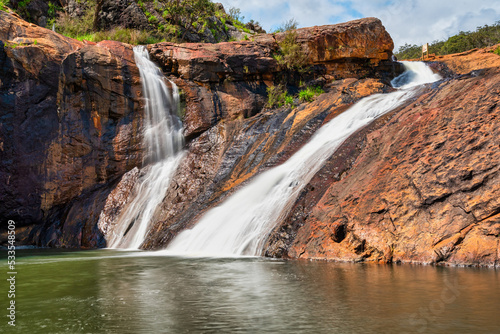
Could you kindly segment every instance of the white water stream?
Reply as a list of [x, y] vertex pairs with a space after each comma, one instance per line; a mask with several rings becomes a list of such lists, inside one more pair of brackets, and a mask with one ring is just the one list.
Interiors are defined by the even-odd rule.
[[136, 46], [134, 50], [135, 60], [140, 73], [145, 101], [145, 122], [144, 143], [146, 151], [143, 163], [152, 165], [145, 167], [145, 172], [142, 176], [132, 192], [133, 197], [120, 215], [115, 225], [116, 227], [108, 238], [108, 248], [115, 248], [138, 249], [143, 242], [155, 210], [162, 201], [164, 197], [172, 176], [183, 156], [182, 151], [183, 143], [182, 124], [178, 116], [179, 108], [179, 96], [177, 86], [169, 81], [170, 90], [167, 86], [166, 79], [158, 68], [150, 59], [147, 49], [143, 46]]
[[231, 196], [219, 206], [208, 211], [192, 229], [181, 232], [162, 253], [174, 255], [209, 256], [260, 256], [268, 235], [280, 218], [286, 215], [300, 192], [324, 163], [349, 136], [375, 119], [399, 106], [416, 94], [416, 86], [440, 80], [440, 76], [434, 73], [422, 62], [405, 63], [406, 72], [392, 81], [394, 86], [400, 88], [396, 91], [388, 94], [377, 94], [363, 99], [322, 127], [310, 141], [284, 163], [261, 174]]

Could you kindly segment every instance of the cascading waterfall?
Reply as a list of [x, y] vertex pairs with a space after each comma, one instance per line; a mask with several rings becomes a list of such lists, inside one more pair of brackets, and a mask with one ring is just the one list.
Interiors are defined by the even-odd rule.
[[440, 76], [434, 73], [422, 62], [405, 63], [406, 71], [392, 82], [393, 86], [400, 88], [396, 91], [388, 94], [377, 94], [363, 99], [322, 127], [310, 141], [284, 163], [263, 173], [235, 193], [219, 206], [208, 211], [192, 229], [181, 232], [162, 253], [177, 255], [212, 256], [260, 256], [268, 235], [277, 222], [286, 215], [300, 192], [324, 163], [349, 136], [378, 117], [394, 109], [416, 94], [415, 86], [440, 80]]
[[148, 230], [149, 224], [157, 207], [163, 199], [171, 178], [183, 155], [182, 151], [183, 143], [182, 124], [178, 116], [179, 110], [179, 94], [175, 83], [169, 82], [171, 89], [167, 88], [166, 79], [156, 65], [150, 60], [148, 50], [143, 46], [134, 47], [135, 60], [140, 73], [145, 101], [145, 123], [144, 142], [145, 150], [144, 164], [151, 164], [144, 168], [144, 172], [133, 191], [132, 198], [119, 217], [114, 230], [107, 240], [109, 248], [117, 248], [138, 249], [143, 242]]

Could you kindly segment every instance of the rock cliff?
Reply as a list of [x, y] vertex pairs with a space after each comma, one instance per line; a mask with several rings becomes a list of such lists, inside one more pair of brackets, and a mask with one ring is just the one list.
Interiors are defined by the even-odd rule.
[[[498, 105], [500, 85], [498, 64], [500, 56], [481, 50], [472, 53], [442, 57], [441, 64], [430, 64], [437, 68], [443, 68], [443, 63], [458, 72], [466, 72], [467, 67], [473, 71], [460, 75], [455, 75], [435, 86], [405, 107], [386, 116], [354, 135], [332, 158], [304, 191], [289, 216], [271, 235], [266, 252], [270, 256], [348, 261], [397, 262], [499, 266], [500, 214], [499, 116], [500, 110]], [[353, 160], [352, 166], [346, 168], [345, 155]], [[331, 175], [341, 165], [341, 174]]]
[[[96, 45], [87, 45], [26, 22], [15, 15], [0, 11], [0, 143], [1, 147], [0, 180], [0, 214], [16, 221], [19, 228], [26, 228], [26, 233], [18, 233], [19, 238], [44, 245], [97, 246], [95, 233], [82, 234], [82, 228], [86, 229], [90, 207], [99, 212], [99, 200], [92, 201], [96, 189], [108, 185], [127, 171], [140, 164], [142, 155], [141, 134], [142, 115], [141, 92], [139, 74], [134, 62], [132, 47], [112, 42], [103, 42]], [[82, 242], [87, 238], [95, 241]]]
[[[132, 46], [115, 42], [81, 43], [24, 21], [14, 14], [0, 12], [0, 106], [1, 116], [0, 139], [1, 147], [0, 180], [1, 214], [17, 222], [19, 243], [58, 247], [105, 247], [103, 224], [116, 215], [127, 201], [126, 194], [137, 181], [142, 159], [142, 100], [139, 74], [134, 62]], [[282, 161], [301, 145], [321, 123], [328, 113], [323, 110], [351, 102], [366, 94], [358, 92], [355, 87], [364, 86], [367, 91], [388, 89], [384, 85], [372, 79], [365, 79], [362, 84], [354, 79], [344, 80], [340, 78], [368, 76], [389, 77], [394, 69], [382, 66], [391, 54], [392, 42], [378, 19], [367, 19], [337, 26], [318, 27], [299, 30], [298, 40], [310, 56], [307, 64], [313, 68], [312, 81], [319, 76], [340, 79], [331, 85], [335, 101], [324, 100], [311, 114], [305, 106], [292, 110], [269, 111], [253, 118], [262, 111], [266, 100], [266, 88], [277, 80], [280, 72], [273, 56], [282, 35], [264, 35], [254, 41], [213, 44], [186, 44], [176, 45], [165, 43], [149, 46], [152, 56], [171, 78], [183, 89], [186, 101], [185, 134], [191, 142], [181, 171], [172, 188], [178, 184], [181, 189], [170, 190], [155, 225], [159, 229], [171, 224], [170, 217], [179, 218], [178, 228], [187, 224], [189, 219], [230, 193], [231, 189], [259, 171]], [[341, 48], [340, 41], [331, 36], [340, 33], [353, 50], [344, 54], [324, 52], [325, 48]], [[240, 161], [253, 144], [260, 157], [250, 164]], [[158, 240], [149, 240], [147, 247], [157, 247], [164, 244], [164, 235], [171, 233], [167, 230], [156, 232]], [[343, 62], [352, 64], [351, 71], [334, 71], [329, 65]], [[369, 33], [380, 44], [363, 44], [361, 34]], [[278, 137], [266, 144], [269, 131], [279, 133]], [[215, 174], [219, 186], [211, 188]], [[193, 205], [199, 205], [199, 212], [189, 210]], [[207, 203], [202, 202], [213, 194], [214, 199]], [[277, 155], [271, 145], [283, 151]], [[220, 180], [229, 181], [222, 188]], [[1, 234], [0, 242], [4, 242], [5, 234]], [[286, 133], [293, 124], [293, 132]]]
[[[264, 255], [278, 257], [355, 261], [498, 265], [500, 232], [499, 119], [499, 57], [488, 50], [475, 51], [441, 58], [429, 65], [446, 78], [440, 82], [424, 87], [417, 97], [351, 136], [329, 160], [302, 191], [287, 217], [277, 223], [266, 244]], [[114, 219], [128, 203], [130, 193], [142, 174], [142, 138], [143, 104], [139, 74], [135, 65], [131, 46], [115, 42], [82, 43], [25, 22], [15, 15], [0, 12], [0, 214], [17, 222], [18, 243], [58, 247], [102, 247]], [[143, 248], [161, 249], [180, 231], [196, 223], [206, 210], [215, 206], [258, 174], [283, 162], [307, 142], [317, 129], [366, 95], [393, 90], [386, 82], [400, 69], [389, 61], [393, 43], [379, 20], [370, 18], [338, 25], [299, 29], [295, 39], [307, 56], [307, 82], [322, 85], [326, 92], [311, 103], [303, 103], [294, 108], [266, 109], [266, 88], [283, 80], [283, 70], [274, 59], [286, 34], [260, 35], [249, 41], [214, 44], [181, 44], [161, 43], [148, 46], [151, 56], [163, 70], [183, 91], [185, 103], [185, 135], [188, 140], [185, 156], [156, 212]], [[0, 244], [5, 242], [6, 234], [1, 230]], [[292, 83], [288, 88], [293, 92], [297, 87]]]

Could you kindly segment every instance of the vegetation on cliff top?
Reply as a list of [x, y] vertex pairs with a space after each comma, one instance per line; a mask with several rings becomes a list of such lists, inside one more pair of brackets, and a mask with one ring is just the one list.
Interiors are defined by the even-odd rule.
[[106, 39], [115, 40], [132, 44], [147, 44], [161, 41], [180, 42], [215, 42], [244, 39], [253, 34], [264, 32], [258, 23], [252, 20], [245, 24], [239, 10], [231, 7], [228, 14], [221, 5], [208, 0], [128, 0], [119, 2], [107, 0], [79, 0], [70, 2], [58, 0], [25, 0], [21, 1], [7, 0], [0, 0], [0, 9], [7, 5], [28, 21], [54, 30], [66, 36], [81, 40], [87, 40], [96, 42]]
[[[479, 27], [474, 31], [462, 32], [449, 38], [445, 41], [435, 41], [429, 44], [429, 54], [444, 55], [463, 52], [476, 48], [482, 48], [494, 45], [500, 43], [500, 21], [498, 21], [492, 25], [486, 25]], [[400, 59], [411, 59], [420, 58], [422, 47], [418, 45], [405, 44], [399, 48], [398, 53], [394, 54]]]
[[[290, 19], [282, 24], [274, 33], [285, 32], [283, 40], [278, 43], [278, 49], [274, 56], [281, 72], [277, 84], [267, 87], [268, 101], [265, 107], [270, 108], [279, 108], [284, 106], [293, 108], [299, 103], [312, 102], [316, 96], [324, 93], [323, 87], [310, 83], [305, 84], [303, 80], [308, 68], [308, 55], [297, 41], [297, 30], [298, 22], [294, 19]], [[289, 86], [297, 86], [302, 89], [296, 94], [290, 94]]]

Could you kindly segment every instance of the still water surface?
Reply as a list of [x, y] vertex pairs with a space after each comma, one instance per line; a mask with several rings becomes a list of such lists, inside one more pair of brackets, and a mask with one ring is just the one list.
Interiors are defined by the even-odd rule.
[[[1, 333], [500, 333], [500, 280], [498, 271], [490, 269], [454, 268], [403, 265], [397, 266], [273, 260], [257, 258], [221, 259], [204, 259], [157, 256], [144, 256], [148, 253], [105, 250], [81, 252], [65, 252], [50, 250], [26, 250], [17, 252], [17, 325], [14, 331], [8, 326], [4, 316], [0, 328]], [[2, 297], [2, 310], [6, 308], [6, 298]], [[2, 283], [2, 291], [7, 291], [6, 284]], [[2, 262], [6, 263], [3, 251]]]

